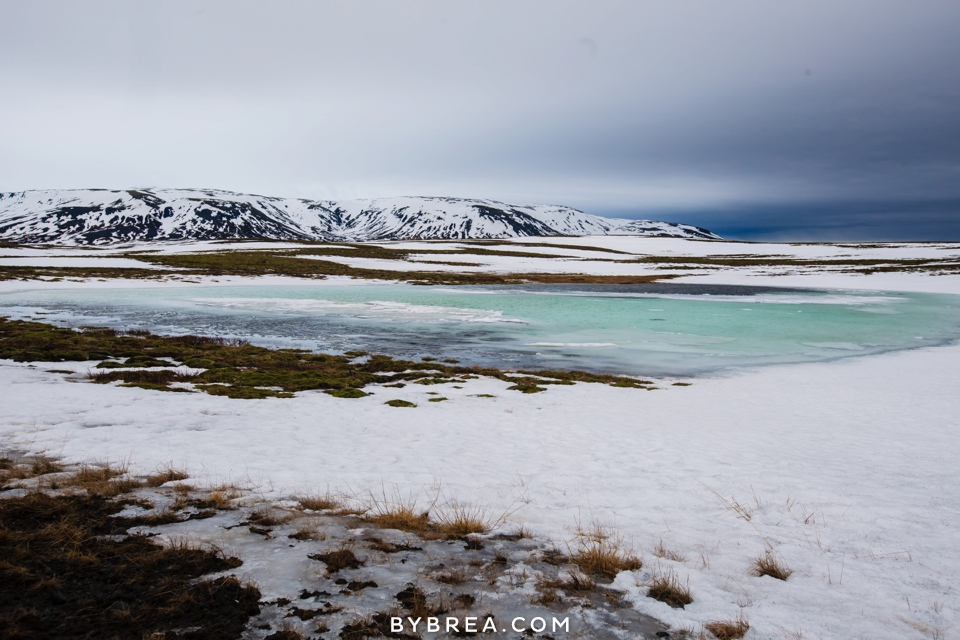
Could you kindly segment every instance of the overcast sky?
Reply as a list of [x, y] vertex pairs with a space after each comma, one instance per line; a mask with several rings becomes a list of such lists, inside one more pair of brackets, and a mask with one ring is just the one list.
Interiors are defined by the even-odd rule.
[[59, 2], [0, 0], [0, 191], [81, 187], [210, 187], [281, 196], [324, 198], [442, 195], [570, 205], [600, 215], [692, 222], [733, 237], [791, 239], [960, 239], [960, 1], [659, 2], [467, 1], [169, 1]]

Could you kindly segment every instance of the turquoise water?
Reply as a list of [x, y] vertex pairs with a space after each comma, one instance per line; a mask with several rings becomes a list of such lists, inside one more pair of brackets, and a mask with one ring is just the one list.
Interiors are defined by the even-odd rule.
[[427, 287], [407, 285], [332, 285], [145, 288], [16, 292], [0, 296], [0, 314], [21, 317], [36, 314], [70, 325], [99, 324], [120, 327], [138, 326], [165, 333], [187, 332], [248, 338], [258, 344], [299, 346], [330, 352], [360, 349], [403, 357], [431, 356], [495, 366], [573, 368], [644, 375], [691, 375], [744, 366], [825, 360], [947, 343], [960, 337], [960, 297], [946, 295], [657, 284], [630, 286]]

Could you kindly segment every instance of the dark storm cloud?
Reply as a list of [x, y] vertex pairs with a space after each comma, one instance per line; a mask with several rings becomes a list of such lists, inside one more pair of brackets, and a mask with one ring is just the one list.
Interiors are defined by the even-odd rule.
[[0, 190], [49, 187], [157, 185], [217, 187], [293, 196], [459, 195], [569, 204], [595, 213], [688, 221], [741, 237], [960, 239], [960, 5], [955, 2], [640, 3], [636, 2], [170, 2], [124, 2], [0, 2]]

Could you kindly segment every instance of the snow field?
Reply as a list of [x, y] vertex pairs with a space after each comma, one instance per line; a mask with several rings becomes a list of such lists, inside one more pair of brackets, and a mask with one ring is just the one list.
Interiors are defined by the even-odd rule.
[[[643, 569], [617, 578], [638, 610], [678, 627], [747, 615], [755, 639], [799, 632], [803, 638], [926, 638], [953, 633], [960, 554], [955, 543], [960, 497], [951, 488], [958, 485], [960, 345], [836, 362], [760, 369], [674, 388], [665, 380], [657, 392], [579, 384], [528, 396], [505, 390], [503, 381], [480, 379], [462, 385], [379, 389], [368, 398], [345, 400], [311, 392], [289, 400], [240, 401], [202, 395], [169, 394], [72, 382], [38, 367], [5, 363], [0, 369], [5, 420], [0, 435], [11, 446], [62, 455], [71, 460], [131, 459], [143, 471], [172, 460], [202, 478], [252, 481], [265, 498], [276, 500], [308, 488], [341, 490], [358, 498], [381, 489], [428, 498], [436, 492], [484, 507], [491, 514], [510, 512], [509, 525], [520, 523], [563, 544], [577, 523], [601, 522], [621, 530], [646, 561]], [[645, 597], [646, 585], [655, 573], [671, 570], [689, 584], [695, 602], [681, 611]], [[795, 572], [786, 582], [750, 576], [751, 563], [769, 547]], [[682, 563], [653, 556], [659, 542], [685, 557]], [[394, 408], [382, 404], [393, 397], [416, 402], [417, 408]], [[448, 401], [429, 404], [427, 391], [440, 392]]]

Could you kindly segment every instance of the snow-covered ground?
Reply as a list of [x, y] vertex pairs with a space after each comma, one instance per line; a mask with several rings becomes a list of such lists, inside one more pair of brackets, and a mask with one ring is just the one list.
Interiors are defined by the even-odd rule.
[[[321, 255], [298, 257], [338, 262], [353, 267], [394, 271], [434, 271], [464, 273], [572, 273], [607, 276], [674, 276], [676, 282], [826, 287], [941, 293], [960, 293], [960, 243], [775, 244], [624, 236], [518, 238], [478, 244], [459, 241], [413, 241], [370, 243], [389, 249], [413, 251], [405, 260]], [[239, 242], [206, 241], [200, 242], [142, 242], [102, 248], [57, 247], [53, 248], [0, 247], [0, 266], [49, 266], [150, 267], [150, 263], [131, 260], [139, 255], [147, 260], [150, 253], [170, 254], [217, 251], [280, 251], [305, 247], [293, 242]], [[892, 271], [864, 275], [853, 270], [849, 260], [883, 260], [888, 266], [901, 267], [909, 260], [951, 262], [953, 274], [938, 275], [935, 269], [929, 275]], [[749, 266], [645, 261], [654, 258], [726, 258], [797, 259], [812, 262], [802, 265], [773, 263]], [[462, 253], [476, 248], [492, 251], [542, 255], [542, 257]], [[349, 245], [309, 245], [308, 247], [350, 249]], [[418, 250], [444, 253], [414, 253]], [[181, 278], [198, 279], [185, 273]], [[849, 264], [829, 264], [846, 260]]]
[[[369, 491], [431, 496], [440, 488], [446, 496], [481, 505], [493, 515], [513, 511], [508, 520], [558, 540], [568, 539], [576, 523], [597, 520], [621, 529], [644, 556], [645, 569], [618, 577], [637, 609], [677, 627], [746, 615], [752, 627], [746, 638], [949, 638], [956, 634], [960, 551], [960, 344], [831, 362], [761, 368], [697, 380], [684, 388], [662, 379], [656, 392], [580, 384], [533, 395], [520, 395], [498, 380], [474, 379], [458, 390], [450, 385], [374, 390], [375, 396], [342, 400], [314, 391], [292, 399], [236, 400], [199, 394], [172, 394], [75, 382], [46, 369], [86, 369], [90, 364], [0, 364], [0, 441], [6, 447], [46, 451], [74, 460], [131, 460], [141, 470], [171, 461], [208, 480], [250, 479], [266, 498], [279, 499], [304, 489], [337, 488], [359, 498]], [[556, 243], [666, 252], [751, 253], [813, 256], [956, 257], [959, 245], [838, 246], [834, 245], [755, 245], [607, 237], [554, 239]], [[765, 276], [761, 268], [712, 269], [687, 281], [960, 292], [960, 277], [902, 273], [863, 275], [807, 271], [795, 275]], [[657, 570], [674, 569], [690, 587], [695, 602], [679, 611], [644, 596], [643, 583]], [[751, 561], [769, 546], [794, 572], [787, 582], [750, 576]], [[653, 549], [660, 542], [685, 558], [676, 562], [655, 557]], [[417, 402], [417, 408], [394, 408], [382, 404], [393, 397]], [[447, 402], [427, 403], [427, 391], [441, 391]], [[584, 261], [559, 263], [578, 273]], [[107, 282], [43, 286], [113, 286]], [[2, 283], [1, 290], [37, 283]]]
[[87, 268], [120, 268], [155, 269], [160, 268], [134, 259], [103, 257], [38, 256], [36, 257], [6, 257], [0, 258], [0, 266], [29, 267]]

